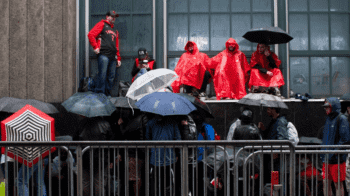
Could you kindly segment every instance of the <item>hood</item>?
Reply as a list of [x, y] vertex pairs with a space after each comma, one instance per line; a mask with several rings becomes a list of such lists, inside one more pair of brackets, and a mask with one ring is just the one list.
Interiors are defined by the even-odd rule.
[[193, 54], [197, 54], [199, 51], [199, 50], [196, 43], [192, 41], [188, 41], [187, 44], [186, 44], [184, 49], [188, 52], [190, 51], [188, 49], [192, 43], [193, 46]]
[[341, 107], [340, 100], [338, 98], [334, 97], [329, 97], [331, 98], [326, 98], [325, 101], [328, 101], [330, 104], [332, 108], [332, 109], [331, 113], [336, 112], [338, 115], [341, 111]]
[[237, 52], [239, 50], [239, 46], [236, 41], [235, 39], [231, 38], [230, 38], [226, 41], [225, 45], [227, 50], [228, 50], [229, 45], [234, 45], [235, 49], [234, 52]]
[[113, 27], [114, 29], [114, 24], [112, 24], [108, 21], [104, 19], [102, 19], [102, 21], [110, 25], [112, 29]]

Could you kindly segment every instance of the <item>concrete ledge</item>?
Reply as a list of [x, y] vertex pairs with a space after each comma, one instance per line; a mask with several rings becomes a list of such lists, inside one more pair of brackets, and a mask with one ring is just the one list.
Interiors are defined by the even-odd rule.
[[[202, 102], [209, 103], [234, 103], [240, 101], [238, 100], [205, 100]], [[283, 99], [284, 102], [303, 102], [302, 100], [293, 98], [289, 98], [291, 99]], [[321, 102], [323, 103], [325, 99], [309, 99], [308, 102]], [[341, 101], [342, 103], [342, 100]]]

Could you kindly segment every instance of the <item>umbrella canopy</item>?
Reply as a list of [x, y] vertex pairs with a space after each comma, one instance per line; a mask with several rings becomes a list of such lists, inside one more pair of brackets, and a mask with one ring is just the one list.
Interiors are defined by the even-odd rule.
[[300, 139], [298, 145], [318, 145], [322, 144], [322, 140], [316, 137], [307, 137], [304, 136], [300, 137]]
[[254, 28], [247, 32], [243, 37], [252, 42], [258, 43], [271, 44], [280, 44], [287, 43], [293, 39], [293, 38], [284, 31], [278, 27], [266, 27], [264, 28]]
[[196, 110], [196, 108], [190, 101], [183, 97], [179, 95], [173, 93], [165, 92], [154, 92], [154, 93], [147, 95], [142, 98], [137, 102], [136, 101], [136, 106], [142, 111], [157, 114], [162, 116], [177, 115], [187, 115], [191, 112], [195, 110]]
[[92, 118], [90, 117], [105, 116], [110, 116], [116, 109], [112, 102], [107, 98], [107, 96], [101, 93], [85, 92], [81, 92], [83, 93], [78, 92], [72, 96], [62, 103], [62, 106], [69, 112], [81, 115], [87, 117]]
[[[46, 114], [30, 105], [27, 105], [3, 121], [1, 123], [1, 129], [2, 141], [16, 142], [19, 141], [27, 142], [38, 141], [55, 141], [55, 132], [54, 119]], [[54, 147], [50, 147], [41, 146], [37, 147], [8, 147], [7, 156], [13, 158], [19, 162], [31, 167], [39, 161], [40, 156], [45, 157], [51, 152], [55, 151], [57, 149]], [[5, 154], [5, 149], [3, 146], [2, 150], [2, 154]]]
[[157, 91], [163, 88], [168, 86], [179, 77], [177, 75], [174, 71], [167, 69], [155, 69], [157, 70], [152, 70], [144, 74], [135, 80], [130, 87], [126, 95], [126, 97], [130, 97], [131, 99], [138, 100], [142, 98], [142, 97], [146, 95]]
[[248, 94], [240, 100], [237, 102], [240, 104], [248, 105], [253, 106], [259, 106], [275, 108], [279, 108], [288, 109], [288, 107], [283, 101], [281, 98], [270, 94], [260, 93], [252, 93]]
[[133, 109], [140, 109], [135, 105], [136, 101], [126, 97], [112, 97], [111, 99], [110, 97], [110, 101], [114, 104], [115, 107], [120, 108], [129, 108], [129, 110], [132, 106]]
[[[345, 94], [339, 99], [345, 101], [350, 101], [350, 93], [346, 93], [348, 94]], [[0, 100], [1, 100], [1, 99], [0, 98]]]
[[56, 109], [56, 107], [49, 103], [46, 103], [38, 100], [30, 99], [21, 99], [10, 97], [4, 97], [0, 99], [0, 111], [2, 111], [10, 113], [14, 113], [18, 111], [22, 108], [27, 105], [31, 105], [41, 111], [47, 114], [52, 114], [60, 112]]
[[194, 104], [199, 112], [203, 113], [205, 117], [210, 118], [214, 118], [214, 117], [211, 113], [210, 109], [207, 104], [203, 102], [197, 98], [193, 96], [189, 95], [185, 93], [181, 93], [177, 94], [179, 95], [186, 98], [187, 99], [193, 104]]

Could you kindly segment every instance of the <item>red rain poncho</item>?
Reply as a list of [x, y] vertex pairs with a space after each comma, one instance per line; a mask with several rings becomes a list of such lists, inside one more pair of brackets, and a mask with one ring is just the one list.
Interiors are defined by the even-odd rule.
[[[209, 66], [210, 69], [215, 69], [214, 84], [217, 100], [224, 98], [239, 99], [243, 98], [246, 94], [245, 84], [248, 80], [248, 71], [251, 69], [246, 59], [246, 56], [239, 50], [239, 46], [233, 38], [229, 38], [226, 44], [226, 49], [211, 59]], [[233, 45], [236, 49], [232, 52], [228, 50], [229, 45]]]
[[[194, 87], [198, 89], [200, 89], [201, 88], [204, 77], [205, 71], [207, 70], [207, 66], [209, 59], [209, 57], [204, 53], [199, 52], [198, 48], [195, 42], [191, 41], [188, 41], [185, 47], [186, 52], [181, 56], [174, 70], [179, 77], [172, 83], [173, 92], [175, 93], [179, 93], [181, 84], [182, 84]], [[192, 44], [193, 46], [193, 52], [191, 53], [188, 49], [191, 45]]]
[[[250, 63], [251, 69], [250, 79], [249, 84], [249, 89], [252, 86], [274, 87], [280, 87], [285, 84], [283, 76], [279, 68], [281, 61], [280, 61], [275, 53], [271, 52], [269, 46], [268, 48], [270, 55], [274, 61], [277, 68], [271, 68], [268, 63], [270, 63], [265, 54], [260, 54], [258, 49], [259, 45], [258, 43], [257, 50], [252, 55]], [[259, 71], [259, 69], [254, 68], [252, 68], [258, 64], [261, 68], [263, 68], [273, 73], [273, 76], [271, 77], [266, 74]]]

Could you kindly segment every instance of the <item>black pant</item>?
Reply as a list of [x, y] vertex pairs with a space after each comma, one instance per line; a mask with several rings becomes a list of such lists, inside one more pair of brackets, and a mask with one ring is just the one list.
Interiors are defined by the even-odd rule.
[[[160, 195], [164, 196], [164, 195], [168, 196], [169, 195], [170, 196], [171, 194], [170, 192], [172, 191], [172, 195], [174, 195], [175, 189], [175, 187], [170, 184], [174, 182], [174, 180], [169, 178], [175, 178], [174, 173], [171, 173], [171, 167], [173, 167], [173, 165], [169, 166], [159, 166], [161, 167], [155, 166], [151, 166], [150, 177], [150, 189], [151, 195], [155, 195], [159, 196]], [[164, 188], [165, 185], [165, 190]]]

